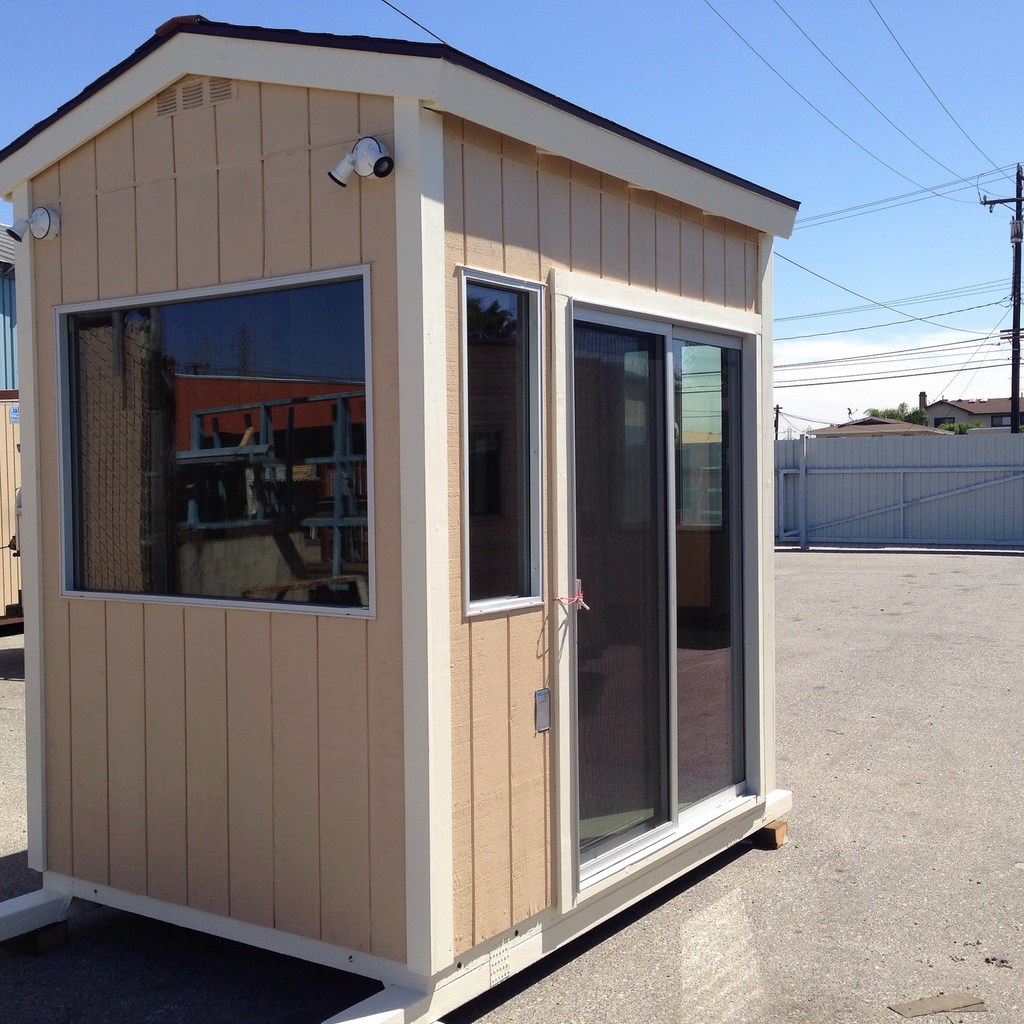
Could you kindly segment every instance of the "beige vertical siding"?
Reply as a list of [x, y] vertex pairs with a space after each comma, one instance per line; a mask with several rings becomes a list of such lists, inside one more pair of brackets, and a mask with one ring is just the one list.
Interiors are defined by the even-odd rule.
[[[459, 953], [539, 913], [552, 903], [551, 772], [548, 736], [534, 732], [534, 691], [551, 683], [547, 612], [534, 609], [468, 620], [464, 615], [461, 567], [462, 526], [460, 329], [457, 268], [465, 266], [543, 282], [552, 267], [562, 267], [646, 288], [743, 309], [755, 309], [758, 233], [654, 194], [449, 116], [445, 122], [445, 178], [449, 377], [450, 510], [453, 746], [453, 831], [455, 940]], [[546, 509], [549, 524], [556, 510]]]
[[148, 894], [166, 901], [185, 904], [188, 899], [187, 759], [184, 613], [182, 608], [166, 605], [153, 605], [144, 607], [147, 827]]
[[567, 263], [570, 253], [568, 182], [557, 174], [541, 170], [535, 152], [516, 142], [454, 119], [446, 119], [445, 144], [447, 294], [449, 370], [449, 445], [453, 456], [449, 467], [452, 635], [454, 932], [458, 953], [543, 910], [550, 903], [549, 780], [547, 736], [534, 733], [533, 694], [547, 679], [545, 613], [535, 609], [466, 620], [463, 613], [461, 453], [462, 442], [460, 361], [461, 345], [457, 267], [466, 265], [535, 280], [545, 273], [541, 255], [541, 239]]
[[[339, 189], [325, 175], [360, 134], [393, 132], [391, 100], [239, 82], [234, 100], [161, 118], [150, 101], [32, 181], [33, 201], [61, 203], [62, 237], [34, 250], [40, 347], [39, 404], [44, 411], [58, 406], [53, 346], [45, 331], [56, 305], [370, 263], [378, 613], [373, 620], [261, 610], [234, 610], [62, 598], [57, 501], [43, 501], [47, 859], [51, 869], [158, 898], [339, 943], [398, 961], [405, 961], [405, 870], [395, 245], [393, 181]], [[40, 417], [41, 480], [56, 480], [59, 452], [54, 416]]]
[[274, 791], [271, 614], [229, 611], [226, 622], [228, 788], [228, 864], [231, 916], [267, 927], [274, 926]]
[[109, 857], [109, 882], [115, 887], [134, 892], [145, 892], [147, 888], [146, 741], [145, 689], [138, 682], [145, 677], [144, 609], [141, 604], [111, 602], [106, 606], [107, 734], [110, 739], [108, 753]]

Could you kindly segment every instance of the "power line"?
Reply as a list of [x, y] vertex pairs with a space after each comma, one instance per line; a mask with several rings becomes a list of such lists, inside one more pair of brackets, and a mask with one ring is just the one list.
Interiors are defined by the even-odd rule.
[[809, 423], [828, 424], [832, 421], [817, 418], [810, 418], [791, 413], [782, 413], [780, 408], [780, 415], [789, 420], [797, 420]]
[[871, 107], [882, 118], [906, 140], [910, 143], [920, 152], [946, 171], [963, 181], [967, 180], [924, 148], [904, 131], [870, 99], [822, 49], [782, 5], [779, 0], [773, 0], [775, 5], [791, 23], [829, 64]]
[[[786, 384], [812, 383], [822, 381], [844, 380], [850, 384], [862, 378], [872, 379], [880, 373], [893, 375], [921, 373], [946, 372], [955, 369], [958, 374], [964, 370], [968, 364], [958, 361], [918, 368], [910, 367], [895, 367], [884, 371], [876, 367], [861, 371], [849, 371], [803, 378], [799, 380], [787, 380]], [[998, 353], [986, 354], [985, 362], [976, 365], [990, 367], [1006, 365], [1008, 358], [996, 358]], [[973, 355], [968, 358], [968, 363], [975, 357]]]
[[[775, 388], [780, 389], [798, 387], [810, 387], [846, 384], [846, 385], [886, 380], [920, 377], [948, 373], [949, 367], [941, 369], [912, 371], [903, 373], [882, 374], [870, 377], [837, 378], [814, 380], [807, 382], [793, 382], [774, 384]], [[977, 368], [980, 369], [997, 368], [1009, 365], [1009, 359], [997, 363], [985, 364]]]
[[445, 40], [405, 12], [388, 0], [381, 0], [381, 2], [420, 29], [425, 32], [439, 42], [447, 46], [450, 45]]
[[979, 340], [983, 344], [987, 342], [999, 346], [1006, 344], [994, 332], [989, 334], [974, 338], [925, 346], [860, 355], [854, 355], [775, 365], [774, 370], [797, 369], [875, 361], [903, 361], [907, 358], [924, 356], [933, 358], [938, 355], [947, 356], [952, 354], [951, 350], [963, 348], [973, 345]]
[[[899, 177], [921, 189], [932, 191], [914, 179], [904, 174], [858, 141], [842, 128], [781, 74], [717, 9], [710, 0], [702, 0], [705, 4], [726, 26], [760, 61], [806, 104], [843, 136], [870, 157], [891, 171]], [[964, 200], [955, 200], [938, 192], [933, 192], [936, 196], [949, 199], [956, 202], [968, 202]]]
[[[791, 334], [781, 338], [776, 338], [775, 341], [800, 341], [806, 338], [829, 338], [839, 334], [857, 334], [862, 331], [876, 331], [880, 328], [887, 327], [898, 327], [902, 324], [914, 324], [923, 321], [923, 316], [909, 316], [901, 321], [890, 321], [886, 324], [866, 324], [862, 327], [846, 327], [833, 331], [819, 331], [812, 334]], [[951, 316], [957, 313], [967, 313], [972, 312], [976, 309], [987, 309], [991, 306], [997, 306], [1000, 302], [984, 302], [979, 306], [966, 306], [962, 309], [950, 309], [943, 313], [929, 313], [930, 316]], [[931, 324], [931, 320], [924, 323]]]
[[[952, 385], [956, 378], [961, 373], [965, 371], [970, 363], [978, 353], [976, 350], [968, 359], [962, 368], [955, 373], [945, 387], [941, 389], [940, 393], [944, 394]], [[999, 328], [1011, 311], [1008, 309], [997, 324], [993, 331], [993, 335]], [[965, 387], [970, 386], [976, 376], [978, 371], [981, 367], [980, 366], [975, 369], [975, 373], [972, 375], [971, 379]], [[981, 347], [979, 344], [979, 352]]]
[[[890, 304], [908, 305], [919, 304], [945, 298], [962, 298], [989, 293], [996, 290], [1003, 291], [1006, 283], [1001, 279], [997, 280], [968, 285], [907, 297], [887, 300]], [[863, 305], [774, 318], [774, 324], [817, 318], [873, 311], [879, 307], [875, 302]]]
[[[920, 321], [924, 318], [910, 317], [902, 320], [843, 329], [793, 336], [778, 337], [773, 340], [779, 341], [798, 340], [812, 338], [822, 338], [842, 334], [855, 333]], [[933, 317], [946, 316], [986, 308], [1000, 304], [1001, 300], [998, 301], [952, 310], [946, 312], [929, 314]]]
[[918, 190], [825, 213], [798, 218], [794, 230], [834, 223], [875, 212], [881, 212], [940, 196], [949, 198], [943, 190], [947, 190], [951, 193], [965, 190], [969, 188], [979, 189], [985, 178], [1005, 176], [1006, 171], [1016, 166], [1011, 164], [1001, 168], [982, 172], [969, 179], [959, 179], [931, 187], [922, 188]]
[[873, 0], [867, 0], [889, 34], [920, 79], [936, 101], [954, 124], [971, 144], [993, 167], [997, 168], [996, 163], [983, 151], [955, 117], [934, 90], [879, 11]]
[[[802, 265], [778, 252], [775, 252], [777, 257], [813, 276], [837, 288], [874, 305], [888, 309], [903, 316], [908, 315], [905, 311], [891, 304], [877, 301], [865, 295], [838, 283]], [[928, 324], [946, 330], [969, 334], [969, 330], [954, 327], [935, 322], [927, 318], [910, 317], [915, 321]]]

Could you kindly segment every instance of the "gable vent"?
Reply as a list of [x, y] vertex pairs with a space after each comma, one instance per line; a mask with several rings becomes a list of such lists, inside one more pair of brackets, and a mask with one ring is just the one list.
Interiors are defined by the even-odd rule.
[[236, 84], [232, 79], [224, 78], [191, 77], [161, 92], [157, 97], [157, 114], [162, 117], [204, 107], [232, 99], [237, 95]]

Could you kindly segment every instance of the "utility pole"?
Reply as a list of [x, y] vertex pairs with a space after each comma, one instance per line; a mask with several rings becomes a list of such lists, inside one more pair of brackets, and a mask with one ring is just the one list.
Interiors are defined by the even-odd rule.
[[774, 439], [778, 441], [779, 419], [781, 409], [781, 405], [776, 405], [774, 408]]
[[1011, 358], [1010, 433], [1020, 433], [1020, 401], [1021, 307], [1021, 247], [1024, 236], [1024, 171], [1019, 163], [1016, 170], [1016, 193], [1014, 198], [994, 199], [983, 196], [981, 201], [992, 212], [995, 205], [1007, 205], [1013, 203], [1015, 208], [1014, 218], [1011, 222], [1010, 239], [1013, 253]]

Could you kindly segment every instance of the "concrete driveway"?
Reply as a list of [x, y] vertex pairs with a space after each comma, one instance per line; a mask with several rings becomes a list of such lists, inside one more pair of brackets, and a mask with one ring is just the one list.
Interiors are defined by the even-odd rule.
[[[987, 1015], [947, 1012], [920, 1020], [1014, 1024], [1024, 1020], [1024, 684], [1024, 558], [1010, 554], [783, 551], [777, 556], [778, 720], [780, 783], [795, 791], [789, 843], [776, 853], [741, 846], [446, 1019], [449, 1024], [608, 1024], [691, 1021], [703, 1024], [835, 1024], [900, 1021], [889, 1005], [946, 992], [970, 992], [987, 1005]], [[360, 996], [347, 976], [84, 904], [75, 907], [71, 945], [38, 958], [0, 946], [0, 1023], [214, 1022], [313, 1024]], [[40, 884], [24, 866], [21, 684], [0, 681], [0, 893], [15, 894]]]

